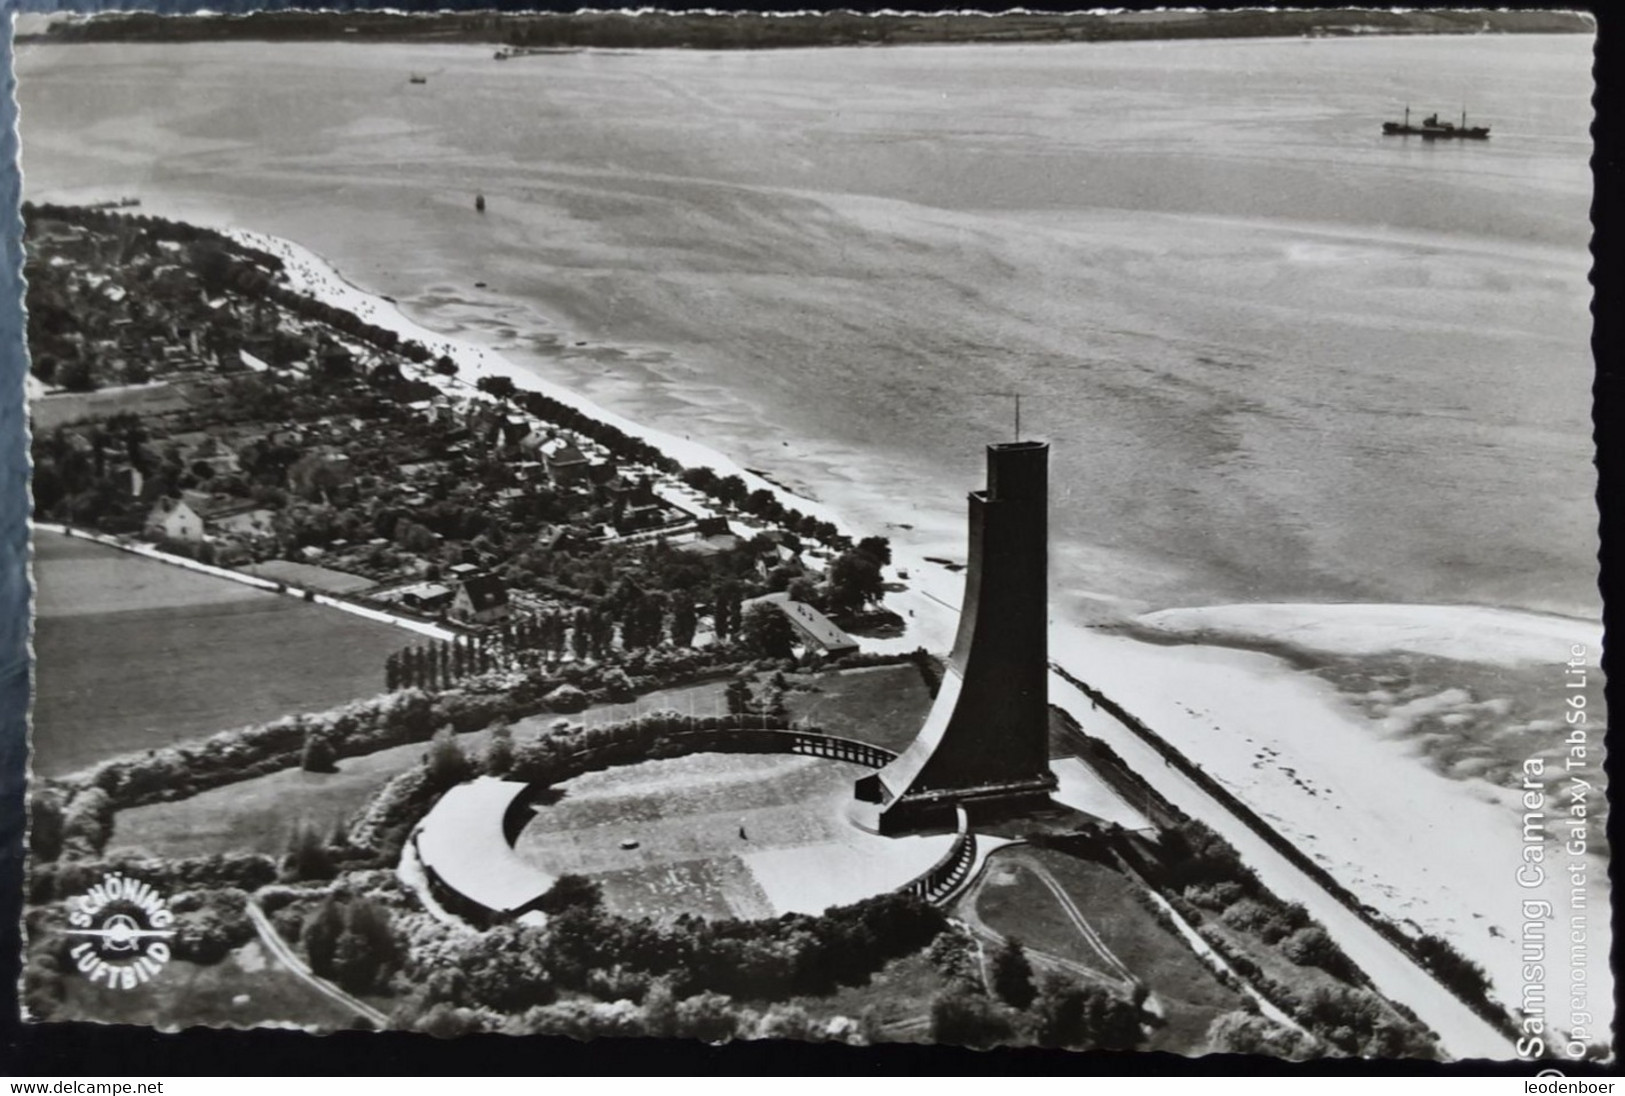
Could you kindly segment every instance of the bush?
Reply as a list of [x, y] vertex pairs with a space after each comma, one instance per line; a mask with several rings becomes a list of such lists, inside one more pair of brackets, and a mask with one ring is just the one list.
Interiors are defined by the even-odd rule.
[[163, 893], [173, 894], [189, 890], [232, 888], [252, 892], [274, 881], [277, 874], [276, 864], [270, 857], [259, 854], [215, 854], [204, 857], [162, 859], [128, 856], [102, 860], [60, 861], [53, 864], [31, 865], [29, 903], [39, 905], [69, 899], [86, 891], [108, 874], [117, 873], [152, 886]]
[[318, 734], [307, 734], [304, 748], [301, 757], [301, 768], [305, 771], [315, 773], [331, 773], [337, 771], [335, 750], [325, 737]]
[[370, 900], [357, 897], [345, 904], [344, 926], [334, 943], [332, 962], [333, 976], [338, 984], [354, 993], [368, 993], [384, 989], [401, 962], [401, 948], [392, 928], [388, 914]]
[[974, 993], [956, 985], [941, 992], [932, 1001], [930, 1011], [932, 1040], [937, 1043], [982, 1049], [1014, 1042], [1016, 1034], [1015, 1018], [1008, 1010], [989, 1000], [985, 995]]
[[442, 790], [448, 789], [466, 781], [473, 776], [473, 767], [453, 735], [451, 727], [447, 726], [434, 736], [427, 755], [427, 778], [432, 785]]
[[572, 713], [580, 711], [587, 706], [588, 697], [580, 688], [564, 683], [545, 695], [544, 701], [550, 710], [561, 713]]
[[979, 953], [974, 939], [962, 926], [950, 924], [932, 941], [927, 956], [941, 976], [950, 984], [961, 983], [972, 991], [979, 993], [985, 992], [980, 966]]
[[169, 905], [175, 917], [170, 944], [174, 958], [203, 965], [212, 965], [225, 958], [231, 951], [255, 938], [257, 932], [247, 914], [247, 895], [240, 889], [228, 888], [215, 890], [182, 892], [171, 899]]
[[537, 909], [546, 914], [557, 914], [573, 908], [596, 909], [602, 904], [602, 888], [597, 882], [578, 874], [564, 874], [536, 901]]
[[323, 881], [333, 879], [337, 870], [332, 854], [324, 841], [314, 828], [303, 823], [298, 823], [290, 836], [289, 849], [283, 860], [279, 877], [282, 882]]
[[1129, 1050], [1138, 1047], [1143, 1041], [1139, 1007], [1132, 1002], [1121, 999], [1103, 986], [1074, 982], [1068, 979], [1053, 976], [1046, 979], [1043, 990], [1032, 1004], [1035, 1017], [1035, 1040], [1040, 1046], [1056, 1048]]
[[100, 855], [112, 833], [117, 805], [113, 796], [100, 785], [81, 790], [69, 800], [62, 821], [62, 850], [70, 859]]
[[514, 759], [514, 747], [512, 731], [508, 725], [500, 724], [491, 731], [482, 759], [484, 772], [489, 775], [497, 777], [505, 776], [513, 769]]
[[28, 820], [28, 853], [30, 861], [47, 862], [56, 860], [63, 850], [66, 836], [63, 798], [60, 793], [47, 789], [33, 791], [29, 799]]
[[1293, 1061], [1300, 1061], [1325, 1055], [1328, 1049], [1320, 1041], [1254, 1013], [1235, 1011], [1218, 1016], [1207, 1029], [1209, 1048], [1216, 1053], [1232, 1053], [1256, 1055]]

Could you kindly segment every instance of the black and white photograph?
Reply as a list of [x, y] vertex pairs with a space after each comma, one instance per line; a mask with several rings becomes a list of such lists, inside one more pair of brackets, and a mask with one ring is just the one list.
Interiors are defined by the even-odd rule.
[[1511, 1063], [1576, 1072], [1613, 1063], [1614, 1017], [1592, 326], [1593, 16], [1556, 9], [1164, 9], [1037, 13], [265, 10], [228, 3], [198, 13], [25, 11], [12, 22], [23, 329], [7, 391], [25, 402], [32, 636], [19, 998], [24, 1023], [220, 1029], [532, 1036], [1090, 1051], [1311, 1062]]

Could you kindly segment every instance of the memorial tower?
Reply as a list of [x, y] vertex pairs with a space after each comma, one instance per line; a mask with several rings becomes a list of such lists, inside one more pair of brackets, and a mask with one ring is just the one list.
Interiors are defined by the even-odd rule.
[[858, 816], [883, 834], [952, 824], [960, 805], [972, 812], [1044, 797], [1057, 786], [1048, 764], [1048, 649], [1047, 576], [1048, 442], [1018, 441], [987, 446], [987, 488], [969, 493], [969, 542], [965, 594], [955, 643], [936, 700], [918, 736], [891, 764], [857, 782], [856, 797], [865, 807]]

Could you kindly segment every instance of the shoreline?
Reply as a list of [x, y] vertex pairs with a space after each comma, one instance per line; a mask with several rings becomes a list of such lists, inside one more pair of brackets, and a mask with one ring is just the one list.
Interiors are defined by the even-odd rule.
[[[1326, 808], [1228, 774], [1213, 752], [1227, 753], [1197, 722], [1225, 728], [1236, 769], [1246, 765], [1237, 738], [1258, 727], [1296, 719], [1300, 752], [1287, 755], [1306, 770], [1328, 761], [1345, 797], [1387, 805], [1370, 813], [1374, 824], [1389, 828], [1411, 810], [1384, 785], [1433, 796], [1440, 818], [1473, 803], [1483, 824], [1499, 829], [1512, 820], [1493, 785], [1411, 774], [1396, 782], [1383, 775], [1418, 766], [1338, 707], [1334, 697], [1301, 680], [1302, 673], [1276, 656], [1246, 653], [1193, 640], [1172, 648], [1097, 628], [1052, 619], [1052, 656], [1057, 664], [1099, 686], [1212, 771], [1244, 801], [1265, 802], [1289, 818], [1268, 814], [1289, 838], [1298, 840], [1344, 885], [1396, 923], [1408, 920], [1445, 935], [1490, 969], [1502, 1000], [1516, 999], [1501, 959], [1465, 940], [1458, 928], [1468, 918], [1496, 917], [1510, 942], [1516, 908], [1469, 879], [1454, 903], [1441, 903], [1429, 880], [1393, 876], [1384, 869], [1402, 860], [1406, 834], [1385, 835], [1376, 848], [1353, 849], [1335, 833], [1321, 840], [1333, 818]], [[365, 291], [315, 252], [293, 241], [239, 228], [222, 228], [232, 237], [284, 259], [289, 286], [450, 356], [460, 367], [455, 379], [426, 373], [425, 379], [446, 391], [488, 399], [473, 386], [482, 376], [505, 376], [519, 388], [538, 391], [657, 448], [686, 465], [710, 467], [722, 475], [738, 475], [753, 489], [766, 489], [783, 502], [856, 535], [866, 532], [843, 521], [836, 506], [791, 491], [717, 449], [638, 422], [463, 336], [435, 331], [390, 298]], [[888, 591], [885, 605], [904, 619], [905, 633], [890, 640], [865, 640], [865, 649], [888, 653], [922, 646], [941, 652], [951, 647], [964, 583], [963, 573], [929, 561], [925, 554], [896, 545], [888, 577], [906, 569], [906, 586]], [[1438, 628], [1442, 606], [1363, 605], [1355, 610], [1397, 612], [1417, 629]], [[1213, 694], [1225, 695], [1227, 713], [1197, 712], [1176, 693], [1197, 704]], [[1587, 625], [1577, 619], [1471, 606], [1475, 610]], [[1326, 611], [1327, 605], [1242, 606], [1258, 611]], [[1326, 750], [1327, 728], [1342, 746], [1329, 757], [1315, 757]], [[1086, 709], [1073, 712], [1088, 729], [1095, 721]], [[1481, 849], [1485, 829], [1470, 828]], [[1210, 612], [1220, 606], [1168, 612]]]

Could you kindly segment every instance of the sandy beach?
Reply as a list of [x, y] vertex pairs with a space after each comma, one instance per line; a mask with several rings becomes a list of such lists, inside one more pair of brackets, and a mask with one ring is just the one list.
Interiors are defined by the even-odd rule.
[[[1165, 646], [1057, 620], [1052, 629], [1052, 657], [1059, 666], [1103, 690], [1229, 787], [1375, 910], [1408, 928], [1443, 935], [1490, 972], [1502, 1001], [1517, 1000], [1519, 902], [1530, 894], [1515, 881], [1520, 819], [1517, 791], [1473, 779], [1447, 779], [1420, 763], [1415, 750], [1351, 708], [1331, 685], [1272, 655], [1197, 642]], [[1561, 664], [1573, 644], [1600, 653], [1600, 626], [1583, 620], [1510, 610], [1460, 606], [1259, 604], [1171, 610], [1146, 615], [1141, 623], [1164, 631], [1272, 641], [1356, 656], [1417, 650], [1494, 664]], [[649, 428], [527, 370], [487, 347], [423, 327], [394, 304], [354, 286], [316, 254], [289, 241], [237, 228], [236, 237], [284, 259], [293, 286], [451, 356], [460, 365], [456, 379], [428, 377], [455, 394], [485, 398], [470, 387], [482, 376], [507, 376], [522, 388], [537, 389], [660, 447], [683, 462], [734, 474], [861, 537], [875, 530], [851, 523], [834, 508], [787, 491], [705, 444]], [[904, 636], [865, 644], [873, 650], [949, 649], [963, 592], [963, 575], [905, 548], [895, 552], [893, 573], [908, 572], [885, 601], [908, 622]], [[1598, 917], [1583, 970], [1591, 987], [1610, 987], [1606, 923]], [[1591, 909], [1607, 909], [1607, 860], [1600, 852], [1589, 857], [1588, 893]], [[1066, 704], [1087, 731], [1096, 719], [1089, 709]]]
[[[26, 181], [35, 200], [86, 201], [137, 193], [149, 211], [226, 229], [287, 259], [292, 284], [455, 358], [460, 393], [481, 375], [504, 375], [646, 439], [683, 462], [737, 474], [855, 535], [888, 534], [905, 580], [886, 599], [910, 627], [875, 649], [948, 648], [964, 581], [929, 558], [964, 560], [963, 493], [982, 485], [982, 444], [1009, 436], [1012, 391], [1023, 391], [1027, 429], [1053, 440], [1052, 657], [1140, 717], [1254, 807], [1382, 915], [1442, 935], [1489, 970], [1504, 1003], [1518, 1000], [1519, 811], [1503, 769], [1476, 761], [1479, 735], [1499, 760], [1550, 750], [1563, 718], [1560, 673], [1573, 645], [1599, 655], [1589, 408], [1586, 42], [1524, 41], [1137, 44], [1132, 47], [630, 55], [585, 54], [491, 65], [488, 51], [457, 47], [325, 45], [295, 52], [208, 45], [40, 52], [20, 58]], [[1375, 112], [1423, 92], [1452, 101], [1466, 89], [1498, 126], [1488, 149], [1382, 145]], [[1585, 890], [1595, 918], [1583, 976], [1599, 1006], [1608, 997], [1606, 873], [1594, 853]], [[116, 70], [111, 92], [82, 76]], [[406, 71], [434, 72], [426, 87], [407, 86]]]

